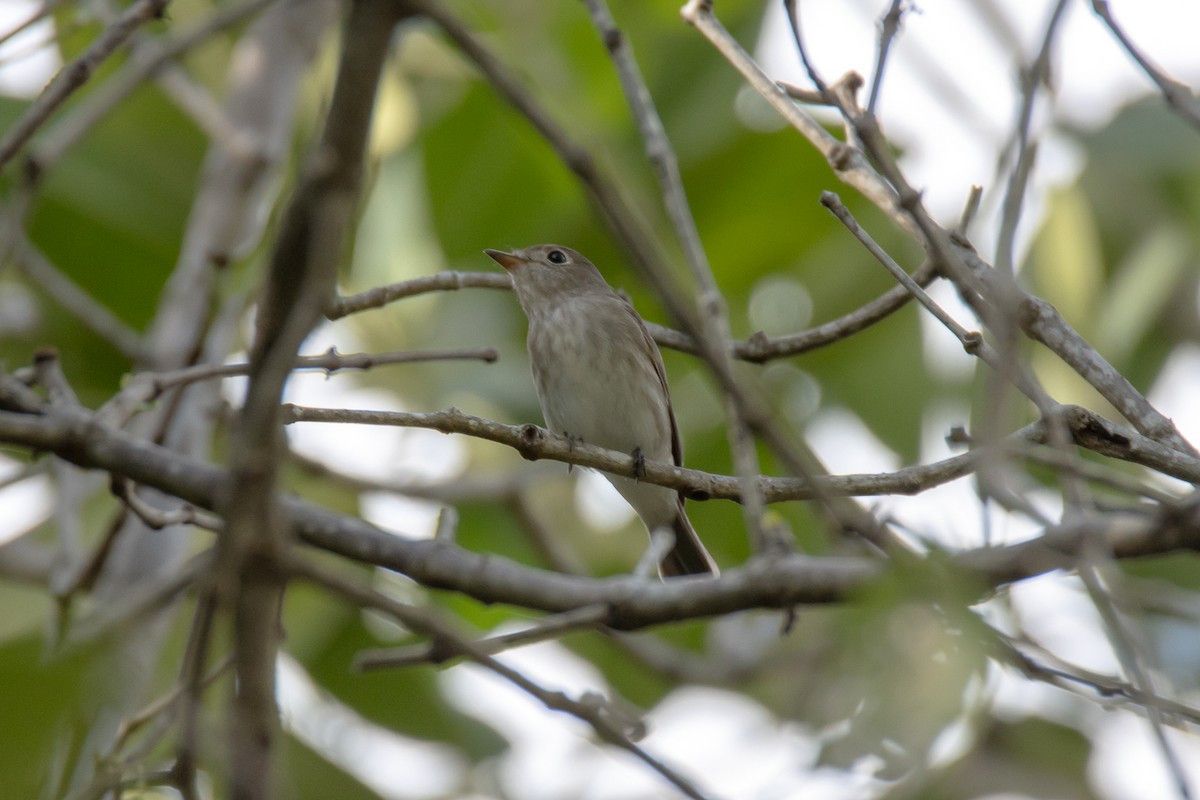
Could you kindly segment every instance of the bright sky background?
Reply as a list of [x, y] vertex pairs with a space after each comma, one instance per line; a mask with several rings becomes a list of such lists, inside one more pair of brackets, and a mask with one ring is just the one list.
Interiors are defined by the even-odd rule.
[[[886, 131], [907, 150], [902, 164], [938, 216], [956, 219], [972, 183], [982, 184], [988, 191], [978, 230], [987, 231], [997, 203], [994, 155], [1011, 128], [1017, 104], [1009, 55], [979, 23], [975, 10], [987, 1], [925, 0], [907, 18], [887, 74], [881, 112]], [[684, 688], [649, 711], [646, 749], [693, 776], [718, 797], [842, 800], [875, 796], [868, 759], [856, 773], [817, 767], [821, 733], [781, 720], [740, 694], [705, 688]], [[440, 674], [448, 702], [498, 728], [514, 745], [501, 759], [499, 775], [509, 796], [540, 800], [571, 796], [589, 799], [674, 797], [672, 790], [625, 755], [594, 744], [579, 723], [541, 707], [485, 670], [459, 665]], [[285, 658], [279, 664], [285, 721], [296, 734], [357, 774], [387, 798], [434, 798], [462, 786], [463, 761], [453, 751], [379, 730], [315, 688], [299, 665]], [[1098, 743], [1090, 769], [1094, 791], [1105, 800], [1171, 797], [1162, 762], [1145, 722], [1132, 714], [1101, 711], [997, 669], [988, 680], [993, 706], [1001, 716], [1041, 715], [1081, 729]], [[1040, 107], [1035, 132], [1053, 117], [1088, 126], [1102, 126], [1123, 103], [1154, 91], [1149, 81], [1120, 50], [1084, 1], [1073, 3], [1062, 26], [1056, 61], [1058, 97]], [[1045, 577], [1013, 587], [1013, 603], [1021, 621], [1062, 657], [1096, 670], [1114, 670], [1113, 656], [1084, 593], [1072, 578]], [[393, 476], [403, 475], [417, 457], [426, 466], [432, 454], [443, 478], [462, 468], [461, 445], [440, 434], [302, 426], [291, 433], [298, 448], [323, 458], [340, 458], [348, 436], [370, 440], [343, 469], [364, 470], [363, 453]], [[810, 53], [828, 80], [852, 68], [869, 77], [874, 58], [876, 21], [887, 0], [813, 0], [801, 4]], [[1135, 41], [1178, 79], [1200, 86], [1200, 3], [1195, 0], [1113, 1], [1113, 11]], [[894, 469], [896, 460], [847, 409], [821, 411], [809, 429], [812, 444], [838, 472]], [[916, 527], [944, 534], [949, 544], [978, 541], [980, 514], [970, 487], [961, 482], [915, 498], [896, 498], [889, 510]], [[586, 691], [608, 691], [601, 674], [563, 648], [550, 642], [508, 654], [504, 660], [547, 685], [577, 696]], [[1194, 442], [1200, 439], [1200, 347], [1178, 352], [1150, 395]], [[0, 91], [29, 94], [46, 81], [58, 63], [53, 54], [34, 47], [48, 32], [36, 27], [0, 48]], [[1082, 164], [1074, 145], [1050, 132], [1042, 138], [1039, 166], [1021, 233], [1027, 243], [1047, 188], [1073, 180]], [[43, 477], [0, 490], [0, 542], [49, 515], [52, 502]], [[782, 18], [781, 3], [768, 3], [760, 42], [747, 42], [773, 77], [806, 85]], [[293, 381], [288, 399], [323, 405], [387, 408], [393, 400], [315, 376]], [[437, 508], [393, 497], [377, 496], [363, 500], [367, 517], [412, 535], [430, 535]], [[1048, 0], [1015, 0], [994, 5], [1029, 59], [1035, 51], [1051, 4]], [[579, 501], [598, 528], [622, 523], [629, 513], [605, 481], [580, 482]], [[962, 419], [965, 409], [944, 408], [926, 422], [924, 459], [947, 455], [942, 438], [949, 422]], [[968, 367], [957, 343], [936, 325], [928, 325], [925, 346]], [[1200, 788], [1200, 740], [1171, 733], [1183, 762]], [[9, 0], [0, 4], [0, 31], [30, 13], [36, 2]], [[939, 742], [939, 757], [951, 758], [970, 742], [971, 730], [963, 725]], [[341, 333], [325, 329], [310, 343], [315, 353], [334, 341], [344, 353], [361, 349]], [[1029, 536], [1029, 526], [998, 516], [995, 531], [1006, 537]], [[965, 311], [944, 291], [937, 297], [967, 323]], [[986, 255], [994, 244], [983, 235], [976, 238]], [[14, 466], [0, 459], [0, 479]]]

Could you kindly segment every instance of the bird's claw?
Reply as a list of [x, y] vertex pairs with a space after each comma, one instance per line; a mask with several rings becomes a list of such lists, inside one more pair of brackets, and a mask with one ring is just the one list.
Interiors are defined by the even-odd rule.
[[[583, 439], [568, 432], [564, 431], [563, 434], [567, 440], [569, 453], [573, 452], [574, 448], [577, 443], [583, 443]], [[568, 475], [572, 474], [575, 464], [568, 462]]]

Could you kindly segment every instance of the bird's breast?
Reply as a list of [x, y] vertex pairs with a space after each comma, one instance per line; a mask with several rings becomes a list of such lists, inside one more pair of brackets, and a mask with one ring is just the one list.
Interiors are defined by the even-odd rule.
[[611, 303], [572, 302], [563, 304], [548, 313], [530, 320], [528, 347], [540, 404], [548, 426], [557, 433], [565, 433], [594, 444], [628, 453], [639, 447], [647, 458], [671, 461], [671, 432], [666, 391], [645, 342], [637, 321], [614, 295]]

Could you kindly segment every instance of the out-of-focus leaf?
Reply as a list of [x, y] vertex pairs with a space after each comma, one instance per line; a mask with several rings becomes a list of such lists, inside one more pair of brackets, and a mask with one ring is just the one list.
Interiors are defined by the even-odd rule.
[[1086, 197], [1076, 188], [1065, 188], [1056, 193], [1037, 241], [1038, 254], [1036, 260], [1035, 280], [1037, 292], [1057, 307], [1064, 317], [1087, 337], [1094, 321], [1091, 316], [1105, 273], [1097, 227]]
[[984, 676], [986, 628], [966, 607], [978, 596], [978, 587], [949, 564], [936, 557], [927, 562], [898, 564], [885, 580], [868, 588], [855, 605], [844, 610], [838, 629], [835, 662], [829, 665], [839, 677], [824, 697], [822, 718], [829, 723], [844, 719], [850, 722], [845, 737], [829, 743], [823, 754], [825, 761], [847, 766], [865, 753], [872, 753], [886, 764], [882, 773], [898, 776], [923, 761], [937, 736], [961, 714], [969, 690]]
[[1186, 232], [1168, 223], [1155, 230], [1118, 264], [1103, 302], [1097, 312], [1098, 324], [1093, 342], [1104, 355], [1115, 363], [1123, 365], [1158, 319], [1175, 291], [1181, 286], [1195, 245]]
[[1033, 716], [1013, 722], [991, 721], [979, 742], [964, 759], [953, 767], [921, 796], [936, 800], [951, 800], [971, 796], [985, 796], [993, 793], [1062, 798], [1066, 800], [1094, 800], [1097, 796], [1089, 786], [1087, 776], [1090, 748], [1087, 738], [1076, 730]]
[[3, 745], [0, 749], [0, 784], [4, 793], [12, 797], [37, 797], [58, 778], [51, 773], [69, 764], [71, 741], [89, 722], [86, 717], [94, 703], [95, 688], [86, 677], [91, 674], [90, 653], [80, 653], [67, 657], [46, 657], [44, 638], [38, 633], [0, 643], [0, 718], [5, 732]]
[[[38, 192], [29, 227], [31, 239], [55, 267], [130, 327], [140, 329], [152, 318], [158, 295], [176, 260], [205, 141], [186, 118], [155, 89], [143, 89], [115, 110], [50, 172]], [[130, 362], [99, 338], [79, 320], [63, 312], [56, 299], [39, 292], [34, 326], [4, 340], [0, 355], [11, 363], [27, 363], [34, 348], [52, 343], [63, 353], [63, 369], [85, 403], [96, 403], [111, 395]]]

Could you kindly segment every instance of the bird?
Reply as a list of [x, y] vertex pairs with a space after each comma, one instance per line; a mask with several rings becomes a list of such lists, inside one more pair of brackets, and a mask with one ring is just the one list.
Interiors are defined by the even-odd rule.
[[[548, 428], [567, 438], [631, 454], [636, 465], [648, 459], [682, 466], [682, 448], [661, 355], [643, 320], [628, 300], [613, 289], [593, 263], [577, 251], [560, 245], [542, 244], [507, 252], [488, 248], [484, 252], [508, 272], [516, 297], [528, 320], [527, 348], [539, 403]], [[602, 473], [642, 519], [653, 542], [658, 531], [668, 529], [675, 542], [658, 563], [661, 578], [695, 575], [717, 576], [720, 572], [685, 513], [683, 494], [673, 489], [606, 472]]]

